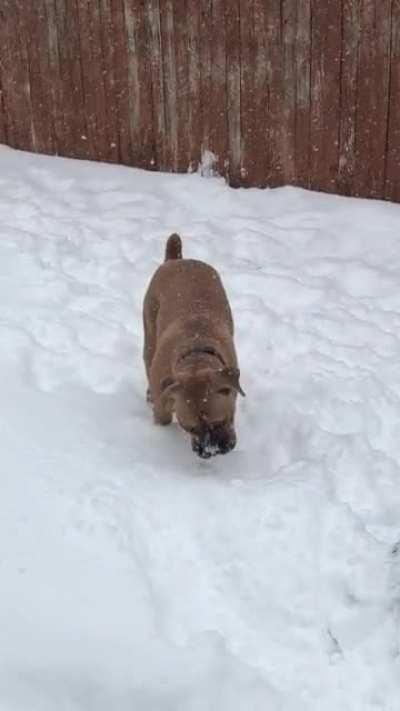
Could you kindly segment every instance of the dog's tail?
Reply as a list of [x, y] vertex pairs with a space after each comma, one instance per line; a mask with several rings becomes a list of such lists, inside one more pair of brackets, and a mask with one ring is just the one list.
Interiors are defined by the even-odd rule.
[[180, 236], [175, 233], [171, 234], [167, 241], [166, 245], [165, 256], [165, 261], [170, 260], [182, 259], [182, 244]]

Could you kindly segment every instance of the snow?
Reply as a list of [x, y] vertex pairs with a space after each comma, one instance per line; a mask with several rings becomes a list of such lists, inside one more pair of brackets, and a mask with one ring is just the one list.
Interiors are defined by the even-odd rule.
[[[0, 153], [0, 359], [2, 382], [0, 403], [1, 461], [0, 570], [0, 711], [211, 711], [399, 711], [400, 690], [400, 206], [324, 195], [288, 188], [266, 191], [229, 189], [220, 179], [147, 173], [133, 169], [24, 154], [2, 147]], [[207, 260], [221, 272], [233, 308], [245, 399], [240, 399], [237, 422], [238, 446], [231, 454], [204, 461], [195, 458], [183, 433], [151, 424], [142, 359], [141, 303], [148, 280], [161, 259], [166, 237], [174, 230], [183, 235], [185, 255]]]

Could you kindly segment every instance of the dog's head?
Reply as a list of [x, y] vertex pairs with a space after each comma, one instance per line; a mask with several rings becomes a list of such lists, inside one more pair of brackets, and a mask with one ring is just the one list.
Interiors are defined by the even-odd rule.
[[234, 416], [237, 393], [244, 394], [239, 382], [240, 374], [238, 368], [223, 368], [216, 371], [205, 367], [194, 374], [186, 374], [175, 378], [166, 378], [161, 385], [163, 399], [165, 403], [169, 402], [175, 413], [180, 426], [191, 435], [193, 451], [203, 458], [208, 458], [216, 454], [224, 454], [232, 450], [236, 444], [236, 436], [234, 428]]

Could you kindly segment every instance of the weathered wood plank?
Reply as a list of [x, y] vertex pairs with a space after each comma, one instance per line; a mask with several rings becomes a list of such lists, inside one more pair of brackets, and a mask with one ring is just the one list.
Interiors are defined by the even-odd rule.
[[387, 119], [389, 96], [390, 19], [390, 0], [382, 0], [378, 3], [373, 0], [361, 0], [360, 12], [361, 22], [361, 31], [359, 55], [356, 134], [356, 157], [353, 189], [356, 195], [375, 197], [382, 197], [384, 192], [386, 139], [387, 135]]
[[128, 99], [129, 113], [125, 118], [129, 126], [133, 162], [137, 167], [150, 168], [152, 163], [153, 141], [151, 84], [149, 84], [150, 64], [148, 50], [147, 24], [144, 0], [124, 0], [124, 6], [128, 67]]
[[210, 32], [209, 38], [210, 46], [210, 55], [211, 65], [210, 70], [209, 137], [209, 148], [217, 158], [215, 167], [219, 174], [224, 175], [228, 143], [227, 134], [227, 114], [226, 110], [227, 102], [226, 67], [226, 37], [225, 14], [225, 0], [213, 0], [211, 5]]
[[283, 84], [282, 46], [281, 0], [269, 0], [266, 27], [267, 71], [268, 93], [268, 126], [270, 153], [270, 163], [268, 184], [271, 188], [284, 184], [284, 171], [282, 149], [282, 130], [283, 96], [282, 82]]
[[252, 165], [253, 185], [264, 188], [268, 183], [271, 160], [271, 152], [269, 142], [268, 103], [268, 78], [266, 32], [267, 8], [263, 0], [253, 0], [254, 44], [255, 49], [254, 84], [254, 107]]
[[3, 104], [7, 122], [7, 134], [10, 145], [27, 150], [32, 150], [33, 146], [32, 115], [30, 92], [30, 82], [26, 40], [24, 29], [23, 17], [24, 9], [22, 0], [5, 1], [2, 5], [2, 20], [0, 28], [0, 38], [2, 73]]
[[281, 142], [283, 173], [284, 182], [288, 184], [296, 184], [296, 165], [295, 161], [296, 153], [296, 90], [297, 86], [296, 73], [296, 39], [297, 11], [296, 3], [291, 0], [281, 0], [282, 64], [282, 105]]
[[388, 129], [385, 172], [385, 198], [400, 202], [400, 0], [393, 0], [392, 8], [391, 27], [391, 65], [389, 95]]
[[116, 58], [116, 50], [114, 22], [111, 0], [100, 0], [99, 10], [100, 12], [100, 19], [101, 43], [104, 66], [104, 88], [106, 100], [105, 105], [106, 125], [105, 129], [108, 137], [108, 159], [112, 162], [118, 162], [119, 158], [118, 104], [115, 70]]
[[201, 158], [203, 158], [205, 151], [211, 151], [210, 133], [211, 127], [210, 115], [211, 93], [211, 41], [212, 25], [211, 4], [210, 0], [199, 0], [200, 14], [200, 41], [199, 46], [200, 68], [200, 95], [201, 117], [201, 144], [200, 148], [201, 154]]
[[61, 81], [60, 60], [58, 45], [57, 18], [55, 0], [45, 0], [45, 7], [47, 22], [47, 35], [44, 42], [47, 46], [48, 52], [48, 75], [49, 97], [50, 107], [52, 114], [53, 139], [56, 154], [62, 152], [62, 148], [64, 137], [63, 94]]
[[255, 176], [255, 166], [254, 162], [255, 156], [254, 136], [257, 119], [255, 112], [255, 79], [256, 55], [257, 49], [255, 41], [254, 6], [253, 0], [240, 0], [240, 101], [241, 121], [240, 130], [241, 152], [241, 167], [240, 171], [241, 183], [246, 186], [254, 184]]
[[309, 187], [310, 183], [310, 112], [311, 48], [311, 0], [297, 0], [296, 33], [295, 42], [296, 104], [295, 109], [296, 113], [295, 120], [295, 183], [304, 187]]
[[154, 167], [159, 170], [167, 170], [168, 166], [165, 134], [166, 136], [166, 114], [164, 97], [165, 93], [164, 85], [163, 62], [163, 55], [161, 41], [161, 29], [160, 6], [159, 0], [147, 0], [147, 19], [149, 30], [148, 34], [149, 38], [149, 45], [151, 60], [151, 76], [153, 109], [152, 114], [154, 118], [154, 143], [155, 163]]
[[189, 155], [190, 138], [189, 133], [189, 30], [188, 22], [187, 0], [174, 0], [173, 5], [174, 34], [176, 76], [176, 101], [177, 123], [177, 170], [180, 172], [187, 172], [190, 164]]
[[166, 155], [166, 161], [169, 170], [177, 170], [178, 166], [178, 117], [177, 94], [177, 75], [176, 60], [174, 42], [174, 23], [173, 0], [164, 0], [160, 5], [161, 31], [161, 41], [163, 61], [164, 97], [165, 125], [165, 136], [164, 136]]
[[100, 15], [100, 9], [98, 0], [78, 0], [78, 13], [79, 25], [81, 70], [86, 121], [88, 136], [88, 142], [91, 153], [95, 150], [99, 160], [107, 160], [109, 156], [109, 146], [110, 140], [107, 134], [107, 118], [106, 107], [107, 99], [105, 94], [104, 77], [104, 62], [102, 50]]
[[358, 61], [358, 57], [360, 37], [360, 0], [343, 0], [343, 24], [340, 80], [341, 100], [341, 112], [340, 116], [339, 143], [338, 189], [345, 194], [351, 194], [354, 177], [356, 153], [356, 128]]
[[187, 5], [186, 20], [188, 28], [188, 137], [189, 141], [188, 154], [188, 169], [192, 171], [196, 170], [201, 159], [202, 132], [200, 87], [201, 85], [200, 62], [200, 22], [201, 10], [199, 0], [187, 0]]
[[241, 49], [240, 42], [240, 7], [239, 0], [232, 0], [226, 4], [226, 47], [227, 87], [227, 113], [228, 135], [227, 164], [227, 175], [230, 186], [237, 187], [241, 184], [241, 63], [240, 53]]
[[58, 64], [60, 79], [62, 122], [62, 130], [58, 136], [58, 152], [63, 155], [76, 158], [87, 158], [93, 156], [94, 146], [90, 147], [88, 140], [88, 131], [84, 107], [83, 92], [81, 73], [81, 64], [79, 34], [79, 20], [77, 3], [81, 0], [55, 0], [58, 56]]
[[118, 139], [118, 149], [119, 161], [124, 164], [129, 165], [133, 164], [131, 142], [128, 118], [129, 114], [128, 73], [128, 57], [126, 41], [125, 28], [124, 0], [110, 0], [110, 9], [112, 21], [113, 33], [112, 39], [113, 49], [114, 99], [116, 103], [116, 112]]
[[322, 3], [313, 0], [312, 7], [312, 54], [311, 77], [311, 187], [333, 193], [337, 188], [337, 181], [339, 161], [339, 135], [341, 32], [342, 22], [341, 3], [339, 9], [337, 0], [326, 0]]
[[[1, 60], [0, 58], [0, 144], [7, 144], [7, 136], [6, 119], [5, 108], [3, 98], [2, 82], [1, 71], [2, 67]], [[1, 20], [1, 13], [0, 15], [0, 22]]]
[[39, 152], [51, 154], [55, 152], [56, 148], [54, 137], [52, 99], [49, 66], [49, 57], [47, 36], [48, 32], [48, 21], [45, 2], [40, 0], [31, 7], [30, 14], [25, 11], [21, 15], [21, 37], [25, 47], [27, 60], [30, 90], [29, 89], [32, 132], [32, 149]]

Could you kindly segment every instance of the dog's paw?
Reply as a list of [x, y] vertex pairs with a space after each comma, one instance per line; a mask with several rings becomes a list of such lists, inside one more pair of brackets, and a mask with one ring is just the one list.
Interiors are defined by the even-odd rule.
[[153, 412], [153, 415], [155, 424], [163, 426], [166, 426], [172, 423], [172, 416], [170, 415], [162, 415]]

